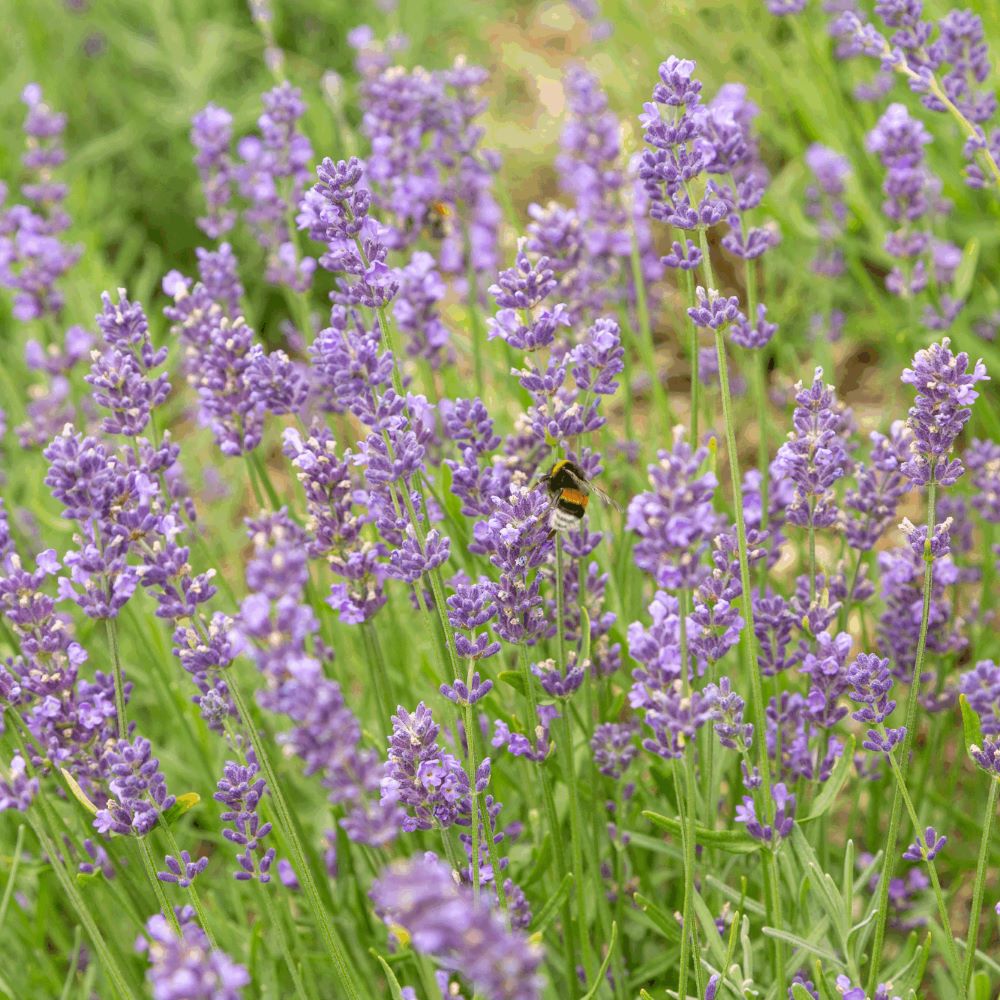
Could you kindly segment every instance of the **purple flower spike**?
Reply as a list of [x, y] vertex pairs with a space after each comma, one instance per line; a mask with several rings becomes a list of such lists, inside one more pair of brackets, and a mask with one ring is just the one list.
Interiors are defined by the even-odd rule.
[[778, 452], [775, 466], [795, 483], [795, 496], [787, 511], [788, 521], [803, 527], [825, 528], [837, 523], [838, 511], [832, 485], [847, 473], [848, 461], [846, 439], [850, 426], [850, 412], [838, 402], [833, 387], [824, 384], [822, 368], [817, 368], [811, 385], [807, 389], [801, 381], [796, 386], [796, 408], [793, 415], [793, 431]]
[[905, 860], [918, 861], [932, 861], [946, 844], [948, 839], [946, 836], [939, 836], [933, 827], [927, 827], [922, 838], [919, 834], [902, 855]]
[[[852, 700], [866, 706], [852, 713], [852, 717], [858, 721], [872, 725], [882, 726], [886, 718], [891, 715], [897, 703], [888, 697], [893, 681], [889, 668], [889, 661], [872, 654], [861, 653], [848, 668], [846, 678], [850, 687], [849, 696]], [[905, 727], [887, 728], [884, 739], [876, 729], [869, 730], [863, 746], [873, 752], [889, 753], [905, 737]]]
[[773, 843], [776, 833], [779, 838], [786, 838], [791, 834], [794, 824], [794, 815], [796, 804], [796, 796], [788, 792], [784, 783], [778, 783], [772, 787], [772, 798], [775, 804], [775, 814], [774, 827], [762, 824], [757, 817], [753, 800], [749, 797], [743, 797], [743, 804], [736, 809], [736, 821], [746, 824], [747, 834], [766, 843]]
[[470, 680], [471, 686], [467, 686], [464, 681], [457, 679], [450, 685], [441, 685], [440, 690], [441, 694], [460, 708], [475, 704], [484, 698], [493, 688], [492, 680], [481, 680], [479, 672], [474, 672]]
[[157, 878], [161, 881], [177, 885], [183, 889], [190, 887], [196, 877], [204, 871], [208, 864], [208, 856], [202, 857], [193, 862], [188, 851], [182, 849], [179, 860], [169, 855], [164, 858], [167, 871], [157, 873]]
[[457, 884], [446, 866], [431, 855], [419, 859], [397, 862], [382, 873], [373, 886], [371, 895], [378, 913], [389, 926], [397, 925], [407, 930], [415, 950], [433, 956], [447, 971], [459, 973], [484, 995], [496, 1000], [538, 1000], [542, 984], [538, 972], [542, 957], [541, 952], [519, 930], [507, 931], [499, 914], [474, 898], [469, 887]]
[[251, 982], [246, 969], [232, 961], [223, 951], [212, 949], [206, 934], [194, 921], [194, 911], [190, 906], [177, 910], [180, 926], [179, 936], [163, 913], [153, 916], [146, 923], [144, 937], [140, 936], [136, 944], [136, 951], [147, 953], [150, 963], [147, 976], [153, 1000], [240, 1000], [243, 988]]
[[689, 316], [696, 326], [717, 330], [735, 321], [739, 315], [739, 300], [735, 297], [725, 297], [714, 289], [706, 290], [699, 285], [696, 291], [697, 305], [687, 310]]
[[1000, 738], [990, 737], [985, 737], [981, 746], [973, 745], [969, 747], [969, 752], [976, 764], [993, 777], [1000, 778]]
[[950, 348], [950, 339], [945, 339], [917, 352], [910, 367], [904, 370], [901, 381], [914, 387], [917, 393], [914, 405], [910, 408], [907, 423], [916, 441], [911, 457], [902, 467], [902, 471], [915, 485], [927, 485], [932, 479], [942, 486], [953, 485], [964, 471], [961, 460], [949, 458], [956, 439], [971, 416], [970, 408], [979, 395], [974, 385], [990, 378], [981, 359], [969, 369], [969, 356], [965, 353], [953, 354]]
[[632, 724], [605, 723], [596, 727], [590, 745], [598, 770], [603, 774], [614, 779], [619, 779], [637, 755], [638, 750], [635, 744], [636, 726]]
[[223, 830], [223, 836], [243, 850], [237, 857], [239, 868], [233, 875], [237, 880], [244, 881], [255, 879], [263, 883], [270, 881], [269, 871], [276, 853], [274, 848], [265, 848], [262, 843], [272, 829], [270, 822], [260, 822], [258, 808], [266, 787], [265, 779], [256, 777], [259, 769], [255, 760], [250, 759], [245, 766], [228, 760], [213, 797], [227, 807], [220, 817], [232, 826]]

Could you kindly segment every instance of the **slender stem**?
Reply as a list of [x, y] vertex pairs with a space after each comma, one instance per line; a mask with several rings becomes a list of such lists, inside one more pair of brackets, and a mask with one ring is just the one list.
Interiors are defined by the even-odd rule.
[[349, 966], [345, 947], [318, 890], [300, 838], [292, 820], [288, 805], [278, 781], [262, 738], [231, 670], [227, 676], [227, 682], [242, 723], [249, 737], [259, 764], [264, 774], [283, 836], [293, 855], [293, 866], [300, 877], [316, 921], [320, 925], [328, 951], [333, 960], [342, 989], [351, 1000], [360, 1000], [360, 995]]
[[134, 838], [137, 845], [137, 849], [142, 859], [142, 863], [148, 879], [151, 885], [158, 904], [163, 914], [173, 925], [175, 932], [180, 934], [180, 925], [174, 908], [170, 906], [160, 881], [157, 876], [155, 863], [153, 859], [152, 852], [146, 837], [140, 836]]
[[[464, 724], [467, 748], [469, 791], [471, 811], [471, 855], [470, 859], [474, 897], [477, 901], [480, 893], [479, 834], [476, 747], [475, 734], [473, 730], [474, 718], [472, 704], [467, 701], [464, 707]], [[475, 661], [471, 656], [468, 661], [466, 685], [471, 693]], [[491, 832], [487, 828], [485, 835], [491, 838]], [[499, 880], [500, 874], [496, 872], [494, 878]]]
[[111, 980], [114, 990], [122, 1000], [131, 1000], [135, 995], [127, 984], [126, 978], [115, 957], [108, 946], [75, 882], [65, 870], [62, 863], [59, 859], [58, 848], [48, 837], [41, 823], [29, 810], [26, 816], [42, 847], [61, 886], [71, 902], [100, 958], [105, 971]]
[[468, 223], [463, 219], [463, 246], [466, 259], [466, 298], [469, 332], [472, 348], [474, 376], [476, 395], [482, 398], [484, 389], [482, 352], [483, 330], [480, 319], [478, 296], [479, 287], [476, 273], [473, 263]]
[[963, 991], [968, 992], [972, 974], [975, 954], [977, 947], [982, 904], [988, 867], [990, 840], [995, 817], [998, 792], [1000, 788], [1000, 779], [993, 777], [990, 781], [990, 789], [988, 797], [980, 846], [969, 923], [962, 980]]
[[[694, 881], [693, 820], [694, 804], [693, 789], [688, 785], [682, 793], [680, 770], [675, 759], [672, 770], [681, 822], [683, 862], [683, 895], [681, 948], [678, 981], [678, 997], [687, 998], [687, 982], [690, 959], [693, 899], [692, 894]], [[688, 598], [688, 593], [685, 588], [680, 594], [679, 632], [682, 693], [685, 698], [690, 697], [690, 676], [688, 668], [688, 646], [686, 622]], [[684, 752], [686, 766], [687, 749], [685, 745]]]
[[565, 612], [564, 565], [562, 539], [561, 533], [556, 531], [555, 540], [556, 576], [557, 651], [559, 669], [564, 672], [567, 668], [565, 634]]
[[294, 959], [286, 928], [270, 895], [269, 886], [258, 882], [260, 893], [264, 900], [269, 922], [278, 935], [278, 943], [286, 965], [292, 977], [298, 997], [302, 1000], [307, 1000], [308, 995], [301, 977], [301, 971]]
[[[691, 396], [690, 429], [690, 439], [692, 448], [697, 447], [699, 428], [699, 421], [700, 395], [701, 391], [699, 369], [700, 362], [699, 355], [699, 336], [698, 327], [691, 322], [689, 348], [691, 372], [691, 379], [690, 392]], [[696, 301], [694, 275], [690, 270], [685, 270], [688, 306], [693, 308]]]
[[[737, 447], [726, 351], [721, 329], [715, 329], [715, 337], [725, 430], [737, 531], [738, 558], [742, 593], [742, 608], [745, 624], [740, 634], [740, 648], [745, 674], [750, 682], [754, 732], [759, 735], [756, 741], [764, 814], [769, 824], [774, 820], [774, 804], [771, 792], [770, 763], [763, 735], [766, 731], [765, 707], [759, 663], [754, 650], [754, 620], [739, 458]], [[765, 873], [767, 917], [772, 926], [780, 927], [780, 897], [777, 891], [776, 861], [772, 852], [764, 852], [763, 858]], [[786, 984], [783, 942], [776, 938], [772, 940], [778, 996], [785, 996]], [[704, 228], [699, 233], [705, 271], [709, 287], [714, 287], [708, 242]]]
[[933, 559], [930, 548], [935, 523], [937, 483], [934, 478], [936, 470], [932, 468], [931, 480], [928, 487], [928, 530], [924, 556], [925, 564], [920, 627], [905, 715], [905, 731], [899, 765], [901, 779], [897, 784], [894, 796], [879, 883], [878, 905], [867, 991], [873, 993], [877, 985], [887, 923], [889, 883], [893, 873], [906, 778], [913, 741], [920, 682], [928, 628], [933, 574]]
[[573, 750], [572, 733], [568, 711], [569, 703], [564, 700], [561, 721], [561, 737], [563, 769], [569, 798], [571, 835], [570, 842], [573, 864], [577, 911], [577, 926], [580, 942], [583, 966], [589, 983], [592, 971], [593, 957], [586, 916], [587, 895], [584, 876], [585, 872], [582, 849], [583, 832]]
[[660, 378], [655, 355], [655, 348], [645, 287], [637, 241], [632, 235], [631, 269], [636, 298], [636, 309], [641, 334], [636, 341], [641, 359], [651, 380], [651, 392], [656, 413], [663, 429], [673, 425], [674, 421], [667, 396]]
[[124, 740], [127, 736], [126, 705], [123, 673], [119, 649], [116, 620], [112, 618], [105, 619], [109, 647], [111, 652], [114, 678], [114, 691], [116, 710], [118, 737]]
[[510, 928], [510, 921], [507, 898], [501, 874], [500, 859], [492, 833], [488, 811], [485, 801], [480, 799], [478, 805], [480, 816], [486, 836], [486, 845], [490, 860], [490, 864], [494, 874], [494, 883], [503, 916], [508, 929]]
[[[209, 924], [201, 899], [200, 895], [193, 880], [188, 887], [187, 892], [198, 917], [199, 921], [209, 940], [210, 945], [213, 949], [217, 948], [217, 944]], [[159, 825], [167, 839], [170, 849], [178, 860], [180, 859], [180, 851], [179, 846], [169, 826], [165, 821]]]
[[387, 725], [392, 717], [392, 699], [389, 693], [388, 673], [386, 663], [374, 627], [370, 619], [363, 622], [363, 636], [365, 643], [369, 650], [372, 669], [371, 674], [374, 680], [374, 687], [382, 726]]
[[[930, 876], [942, 927], [946, 937], [949, 963], [957, 976], [960, 968], [955, 940], [934, 861], [924, 855], [924, 859]], [[914, 831], [919, 836], [921, 828], [917, 814], [894, 755], [890, 753], [887, 757], [895, 779], [897, 788], [902, 796]], [[966, 989], [963, 983], [961, 990], [962, 997], [966, 995]], [[880, 728], [884, 740], [885, 736], [884, 723]]]

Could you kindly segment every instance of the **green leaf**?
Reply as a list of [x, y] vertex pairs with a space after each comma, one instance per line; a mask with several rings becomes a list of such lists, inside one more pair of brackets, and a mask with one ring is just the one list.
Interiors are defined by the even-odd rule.
[[591, 987], [581, 1000], [590, 1000], [597, 995], [598, 991], [605, 981], [605, 975], [609, 966], [612, 954], [617, 938], [617, 925], [615, 921], [612, 921], [610, 939], [604, 959], [596, 975]]
[[181, 816], [190, 810], [200, 802], [200, 795], [195, 792], [189, 792], [178, 796], [174, 804], [167, 810], [163, 814], [163, 819], [168, 825], [173, 823]]
[[965, 746], [967, 753], [972, 745], [982, 746], [982, 739], [981, 723], [978, 715], [970, 706], [965, 694], [960, 694], [959, 701], [962, 718]]
[[67, 786], [74, 797], [90, 814], [96, 816], [98, 811], [97, 807], [89, 798], [70, 773], [65, 768], [60, 768], [60, 772]]
[[959, 300], [966, 299], [971, 289], [976, 271], [979, 256], [980, 244], [978, 238], [972, 237], [963, 249], [962, 258], [956, 270], [952, 285], [952, 295]]
[[591, 624], [589, 615], [585, 608], [579, 607], [580, 619], [580, 628], [581, 646], [578, 664], [586, 664], [589, 659], [591, 654]]
[[386, 977], [390, 995], [393, 1000], [404, 1000], [401, 986], [392, 969], [383, 957], [371, 948], [371, 953], [375, 956], [382, 968]]
[[812, 995], [801, 983], [792, 983], [791, 989], [794, 1000], [813, 1000]]
[[667, 938], [675, 943], [679, 943], [681, 939], [681, 930], [677, 921], [651, 900], [647, 897], [639, 893], [635, 893], [633, 899], [643, 912]]
[[514, 689], [522, 695], [526, 694], [523, 674], [519, 671], [507, 670], [499, 672], [498, 679]]
[[530, 871], [522, 883], [522, 887], [530, 887], [546, 875], [550, 868], [553, 851], [551, 836], [547, 831], [536, 854], [535, 861]]
[[828, 779], [823, 785], [823, 789], [814, 801], [810, 813], [798, 822], [802, 823], [809, 822], [819, 818], [829, 811], [848, 778], [854, 755], [855, 739], [853, 735], [849, 735], [842, 753]]
[[[715, 847], [727, 853], [740, 854], [755, 853], [761, 849], [761, 844], [742, 831], [724, 830], [712, 830], [696, 826], [695, 831], [696, 842], [708, 846]], [[678, 836], [682, 833], [680, 821], [651, 811], [643, 811], [642, 815], [652, 823]]]
[[976, 972], [972, 978], [970, 986], [970, 1000], [991, 1000], [991, 991], [990, 978], [985, 971], [980, 970]]
[[776, 928], [765, 926], [761, 929], [766, 936], [784, 941], [808, 953], [813, 954], [830, 962], [838, 968], [842, 968], [842, 963], [835, 953], [824, 947], [792, 933]]
[[557, 910], [563, 903], [569, 892], [573, 882], [573, 873], [567, 872], [564, 876], [555, 893], [551, 895], [533, 921], [532, 928], [532, 933], [542, 934], [554, 918]]

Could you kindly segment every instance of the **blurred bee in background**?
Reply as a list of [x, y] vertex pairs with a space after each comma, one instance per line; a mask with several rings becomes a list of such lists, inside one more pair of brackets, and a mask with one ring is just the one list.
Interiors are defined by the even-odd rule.
[[548, 520], [551, 538], [556, 532], [569, 530], [578, 526], [585, 516], [591, 494], [598, 496], [603, 502], [620, 511], [620, 506], [605, 492], [588, 479], [579, 465], [567, 459], [557, 460], [549, 472], [541, 477], [540, 481], [546, 488], [550, 497]]
[[442, 240], [451, 235], [453, 228], [453, 212], [451, 206], [442, 201], [434, 201], [429, 205], [424, 218], [424, 227], [433, 239]]

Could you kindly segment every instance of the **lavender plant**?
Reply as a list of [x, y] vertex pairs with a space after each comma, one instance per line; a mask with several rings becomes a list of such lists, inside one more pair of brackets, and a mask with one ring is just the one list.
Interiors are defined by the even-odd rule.
[[[86, 113], [54, 70], [33, 84], [11, 63], [28, 117], [16, 110], [0, 199], [0, 328], [4, 329], [0, 458], [0, 926], [14, 943], [0, 963], [3, 995], [228, 1000], [261, 996], [470, 1000], [988, 997], [998, 988], [994, 820], [1000, 791], [1000, 655], [997, 606], [1000, 437], [989, 317], [996, 313], [997, 134], [989, 17], [953, 10], [931, 21], [918, 1], [812, 7], [802, 0], [734, 4], [741, 49], [723, 64], [708, 9], [680, 36], [669, 12], [584, 3], [525, 22], [527, 39], [566, 32], [527, 89], [508, 39], [477, 53], [471, 13], [453, 10], [442, 57], [406, 5], [374, 4], [370, 26], [338, 22], [312, 33], [282, 5], [253, 0], [231, 38], [235, 51], [261, 50], [237, 90], [187, 73], [182, 130], [157, 146], [178, 239], [137, 255], [121, 207], [96, 220]], [[144, 50], [173, 67], [184, 30], [165, 12]], [[137, 232], [160, 217], [121, 191]], [[531, 143], [516, 141], [525, 103], [537, 115]], [[120, 148], [115, 169], [131, 171], [143, 152]], [[676, 56], [657, 47], [671, 35], [691, 46]]]

